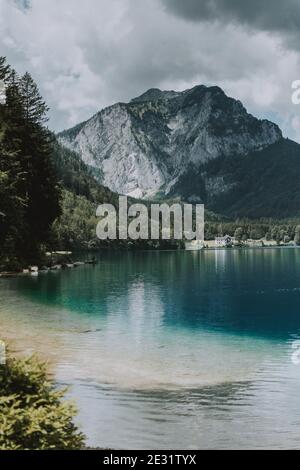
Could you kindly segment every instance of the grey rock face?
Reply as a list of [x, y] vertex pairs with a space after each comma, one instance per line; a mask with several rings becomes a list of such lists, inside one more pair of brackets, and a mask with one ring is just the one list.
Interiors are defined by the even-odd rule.
[[[93, 167], [101, 169], [101, 183], [118, 193], [140, 198], [152, 197], [157, 194], [168, 195], [174, 186], [187, 171], [219, 157], [233, 155], [245, 155], [252, 151], [263, 149], [283, 138], [278, 126], [266, 120], [259, 120], [249, 114], [240, 102], [226, 96], [219, 87], [198, 86], [183, 92], [165, 91], [151, 89], [129, 103], [119, 103], [102, 110], [86, 122], [58, 135], [61, 143], [80, 154], [85, 163]], [[216, 191], [221, 182], [211, 182], [212, 190]]]

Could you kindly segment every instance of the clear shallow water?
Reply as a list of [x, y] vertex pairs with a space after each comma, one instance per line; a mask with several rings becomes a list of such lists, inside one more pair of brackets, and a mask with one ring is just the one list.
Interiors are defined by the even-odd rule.
[[12, 341], [12, 346], [27, 353], [37, 351], [49, 360], [58, 383], [72, 385], [70, 395], [75, 398], [80, 409], [79, 419], [90, 445], [114, 448], [300, 448], [300, 366], [292, 363], [292, 342], [300, 338], [300, 250], [288, 249], [189, 252], [105, 253], [100, 256], [97, 267], [85, 266], [73, 270], [0, 281], [0, 321], [1, 335]]

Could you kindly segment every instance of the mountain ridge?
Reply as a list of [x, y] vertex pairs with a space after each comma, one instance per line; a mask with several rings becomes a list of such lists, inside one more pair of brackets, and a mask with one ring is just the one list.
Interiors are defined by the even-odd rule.
[[[261, 152], [262, 158], [267, 158], [272, 166], [272, 156], [264, 151], [275, 144], [274, 151], [280, 148], [281, 159], [287, 159], [290, 146], [277, 125], [266, 119], [258, 119], [249, 113], [240, 101], [227, 96], [222, 89], [216, 86], [209, 87], [199, 85], [183, 92], [165, 91], [154, 88], [148, 90], [128, 103], [117, 103], [98, 112], [88, 120], [58, 134], [60, 143], [79, 154], [84, 162], [92, 168], [96, 168], [99, 181], [114, 192], [141, 199], [157, 197], [163, 198], [175, 196], [192, 202], [203, 202], [218, 213], [222, 204], [218, 203], [221, 194], [227, 195], [235, 192], [238, 184], [232, 172], [229, 178], [225, 167], [221, 165], [223, 173], [215, 171], [211, 174], [211, 168], [224, 160], [243, 164], [244, 158], [248, 155]], [[286, 162], [276, 159], [279, 173], [286, 170]], [[225, 209], [226, 214], [247, 215], [241, 210], [236, 212], [229, 207]], [[293, 150], [293, 165], [298, 166], [298, 157], [294, 157], [300, 148], [295, 142], [297, 150]], [[285, 215], [293, 215], [295, 211], [294, 205], [292, 211], [284, 210]], [[253, 183], [254, 187], [246, 189], [253, 193], [255, 185], [255, 177]], [[293, 179], [289, 173], [289, 184]]]

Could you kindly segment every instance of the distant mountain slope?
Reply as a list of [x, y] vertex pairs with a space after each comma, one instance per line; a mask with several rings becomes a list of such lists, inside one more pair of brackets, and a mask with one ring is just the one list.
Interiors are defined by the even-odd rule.
[[[240, 216], [255, 218], [264, 217], [282, 218], [300, 216], [300, 145], [287, 139], [283, 139], [260, 151], [252, 152], [244, 156], [237, 155], [225, 156], [220, 157], [203, 165], [197, 169], [189, 168], [172, 190], [172, 197], [179, 196], [185, 200], [194, 201], [199, 195], [204, 203], [212, 210], [234, 218]], [[191, 196], [191, 187], [194, 194]]]
[[269, 216], [282, 217], [299, 215], [298, 203], [300, 191], [298, 180], [300, 160], [300, 146], [283, 138], [279, 127], [270, 121], [257, 119], [248, 113], [241, 103], [229, 97], [218, 87], [198, 86], [184, 92], [166, 91], [151, 89], [129, 103], [118, 103], [99, 112], [89, 120], [59, 134], [58, 139], [65, 146], [79, 153], [83, 161], [92, 169], [98, 181], [115, 192], [138, 198], [168, 198], [179, 197], [185, 201], [205, 202], [209, 209], [231, 216], [247, 216], [252, 217]]

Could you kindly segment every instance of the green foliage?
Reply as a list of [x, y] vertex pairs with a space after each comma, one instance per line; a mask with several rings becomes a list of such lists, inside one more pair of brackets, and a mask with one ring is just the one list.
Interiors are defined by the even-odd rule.
[[255, 227], [253, 227], [250, 232], [250, 238], [254, 240], [258, 240], [264, 237], [265, 235], [265, 230], [259, 226]]
[[237, 241], [237, 242], [241, 243], [241, 242], [243, 239], [244, 231], [243, 233], [243, 228], [239, 227], [235, 230], [234, 236]]
[[5, 57], [0, 57], [0, 80], [5, 80], [7, 76], [8, 76], [10, 72], [10, 68], [9, 65], [6, 64], [6, 61]]
[[46, 104], [43, 100], [39, 93], [38, 87], [28, 72], [26, 72], [19, 82], [19, 91], [22, 101], [24, 118], [26, 122], [31, 124], [35, 126], [38, 125], [42, 126], [47, 120], [47, 113], [49, 109]]
[[279, 244], [282, 243], [288, 243], [295, 238], [296, 230], [298, 219], [289, 219], [280, 221], [271, 219], [260, 219], [256, 220], [244, 219], [237, 219], [234, 221], [225, 221], [221, 224], [211, 221], [206, 222], [205, 227], [205, 240], [211, 240], [218, 236], [227, 234], [236, 238], [238, 242], [244, 241], [250, 238], [256, 240], [265, 238], [267, 241], [274, 240]]
[[[52, 238], [52, 243], [57, 249], [84, 250], [107, 249], [105, 248], [116, 249], [141, 249], [145, 250], [150, 249], [176, 249], [180, 248], [182, 244], [177, 241], [171, 240], [138, 240], [134, 241], [120, 240], [99, 240], [96, 235], [96, 227], [99, 220], [96, 216], [96, 210], [98, 203], [90, 201], [84, 196], [77, 195], [73, 192], [64, 190], [62, 201], [62, 215], [53, 223]], [[101, 188], [99, 203], [106, 200], [101, 195]]]
[[45, 366], [33, 358], [23, 360], [9, 359], [6, 365], [0, 365], [0, 450], [33, 450], [60, 449], [65, 450], [82, 448], [84, 439], [83, 435], [79, 432], [73, 421], [76, 411], [73, 405], [63, 399], [66, 390], [56, 390], [52, 384], [47, 378]]
[[54, 222], [52, 230], [53, 240], [53, 244], [60, 249], [92, 249], [97, 246], [96, 227], [98, 221], [96, 217], [96, 205], [87, 199], [86, 197], [77, 195], [69, 191], [63, 190], [62, 209], [62, 215]]

